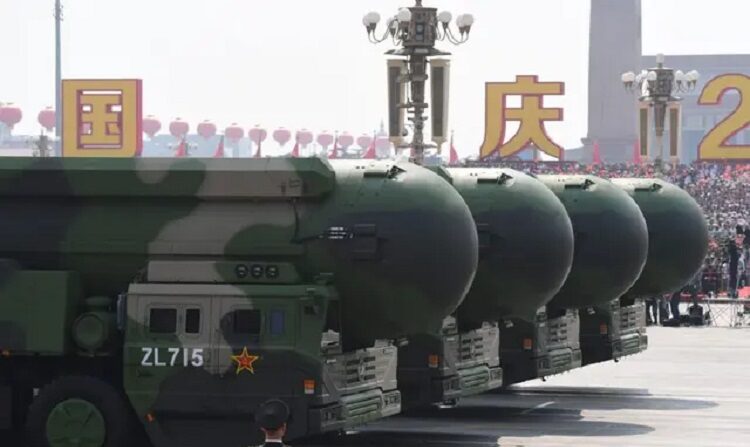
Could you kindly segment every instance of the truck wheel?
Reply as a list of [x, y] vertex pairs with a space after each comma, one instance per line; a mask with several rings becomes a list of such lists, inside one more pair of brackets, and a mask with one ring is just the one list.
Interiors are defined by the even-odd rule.
[[42, 389], [29, 408], [26, 425], [28, 446], [35, 447], [129, 447], [128, 441], [131, 417], [128, 408], [121, 395], [110, 385], [96, 378], [71, 376], [61, 378], [49, 384]]

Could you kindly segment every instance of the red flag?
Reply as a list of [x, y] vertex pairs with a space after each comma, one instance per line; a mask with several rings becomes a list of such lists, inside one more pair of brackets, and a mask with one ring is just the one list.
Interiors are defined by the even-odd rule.
[[364, 154], [362, 158], [365, 159], [376, 159], [376, 147], [375, 143], [377, 138], [373, 138], [370, 145]]
[[458, 165], [460, 162], [460, 160], [454, 144], [453, 137], [451, 139], [450, 151], [449, 160], [449, 165], [452, 166]]
[[221, 138], [218, 146], [213, 156], [215, 158], [224, 158], [225, 154], [224, 149], [225, 151], [224, 144], [224, 136], [221, 136]]
[[261, 148], [262, 142], [260, 141], [258, 141], [258, 149], [255, 155], [254, 154], [254, 158], [261, 158], [262, 156]]
[[593, 164], [601, 164], [601, 157], [600, 146], [598, 141], [595, 141], [593, 147]]
[[293, 158], [298, 158], [300, 153], [300, 146], [298, 141], [296, 141], [294, 146], [289, 156]]
[[328, 158], [331, 159], [337, 159], [338, 157], [338, 134], [335, 139], [333, 144], [333, 148], [330, 154], [328, 154]]
[[187, 147], [185, 138], [183, 138], [176, 151], [175, 157], [178, 158], [182, 158], [187, 156]]
[[634, 142], [633, 157], [633, 163], [637, 165], [641, 164], [641, 147], [640, 142], [641, 141], [637, 140]]

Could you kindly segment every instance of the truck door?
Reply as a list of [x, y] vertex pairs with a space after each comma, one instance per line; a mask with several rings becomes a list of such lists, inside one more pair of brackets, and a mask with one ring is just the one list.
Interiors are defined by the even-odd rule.
[[[224, 396], [225, 405], [239, 413], [251, 414], [260, 402], [269, 395], [281, 398], [304, 394], [304, 379], [317, 377], [303, 376], [303, 367], [311, 362], [309, 357], [304, 357], [294, 345], [297, 322], [296, 311], [297, 301], [285, 297], [278, 299], [270, 298], [261, 291], [248, 288], [243, 296], [228, 296], [216, 297], [213, 304], [214, 340], [217, 356], [217, 362], [222, 380], [221, 392]], [[318, 327], [315, 355], [320, 351], [320, 327]]]
[[183, 410], [197, 404], [202, 397], [194, 393], [193, 383], [205, 377], [215, 368], [215, 354], [211, 349], [210, 319], [212, 310], [210, 297], [191, 296], [186, 290], [184, 294], [135, 293], [128, 296], [128, 321], [125, 350], [125, 378], [126, 390], [140, 415], [150, 411], [169, 412], [173, 410]]
[[239, 376], [243, 373], [255, 374], [256, 363], [259, 359], [260, 340], [264, 321], [262, 309], [248, 297], [232, 297], [224, 296], [215, 300], [213, 304], [213, 327], [212, 334], [217, 357], [217, 368], [222, 374], [230, 376]]

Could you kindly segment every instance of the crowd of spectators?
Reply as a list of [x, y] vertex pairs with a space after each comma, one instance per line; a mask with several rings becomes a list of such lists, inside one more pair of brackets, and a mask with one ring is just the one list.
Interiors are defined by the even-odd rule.
[[502, 166], [534, 174], [588, 174], [606, 178], [636, 177], [661, 178], [684, 189], [695, 198], [705, 213], [711, 237], [708, 254], [704, 266], [702, 286], [704, 292], [716, 294], [723, 293], [734, 296], [746, 285], [750, 285], [746, 264], [750, 259], [750, 181], [750, 163], [731, 163], [697, 162], [685, 165], [665, 165], [659, 168], [653, 164], [634, 164], [630, 163], [593, 165], [571, 162], [561, 163], [505, 161], [500, 163], [474, 162], [471, 166]]

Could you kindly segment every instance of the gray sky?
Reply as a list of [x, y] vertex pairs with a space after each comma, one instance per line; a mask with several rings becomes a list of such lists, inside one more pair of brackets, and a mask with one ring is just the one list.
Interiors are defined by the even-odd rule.
[[[367, 10], [378, 10], [385, 18], [412, 0], [199, 0], [64, 0], [64, 78], [140, 78], [144, 80], [144, 113], [157, 115], [164, 123], [178, 116], [190, 121], [193, 131], [198, 122], [210, 118], [222, 129], [235, 120], [247, 128], [257, 123], [271, 129], [277, 127], [348, 131], [355, 134], [372, 131], [385, 116], [385, 45], [369, 45], [360, 19]], [[484, 138], [484, 82], [513, 80], [516, 74], [539, 74], [542, 80], [566, 82], [566, 97], [546, 100], [547, 105], [565, 108], [566, 122], [547, 125], [550, 136], [567, 147], [576, 146], [586, 131], [589, 0], [429, 0], [425, 3], [457, 13], [472, 12], [477, 20], [469, 43], [459, 48], [443, 47], [454, 53], [452, 68], [451, 126], [456, 132], [457, 148], [462, 155], [475, 155]], [[53, 103], [54, 47], [52, 0], [0, 0], [0, 101], [17, 103], [24, 111], [24, 119], [17, 129], [22, 133], [38, 133], [37, 111]], [[747, 25], [750, 3], [746, 0], [643, 0], [644, 31], [644, 53], [700, 54], [705, 53], [750, 53]]]

